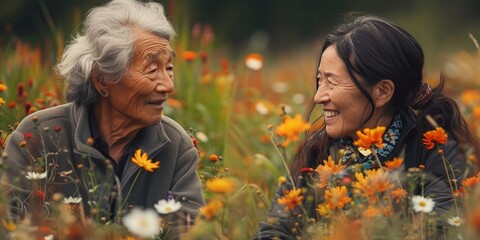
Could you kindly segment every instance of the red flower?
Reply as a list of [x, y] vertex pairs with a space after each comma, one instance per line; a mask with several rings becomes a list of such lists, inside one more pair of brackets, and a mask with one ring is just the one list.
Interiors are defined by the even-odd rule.
[[56, 132], [60, 132], [62, 129], [63, 128], [59, 125], [58, 125], [54, 127], [54, 131]]
[[29, 132], [28, 132], [24, 134], [24, 139], [27, 140], [31, 139], [33, 136], [33, 134]]

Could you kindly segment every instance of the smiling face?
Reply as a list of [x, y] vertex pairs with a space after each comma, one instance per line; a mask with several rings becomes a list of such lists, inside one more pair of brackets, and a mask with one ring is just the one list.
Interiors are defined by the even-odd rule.
[[143, 31], [137, 31], [137, 38], [134, 49], [134, 55], [131, 63], [124, 76], [123, 80], [115, 84], [108, 84], [107, 87], [109, 94], [108, 100], [113, 112], [117, 112], [125, 120], [132, 120], [144, 126], [148, 126], [156, 124], [160, 121], [162, 115], [163, 105], [168, 97], [168, 93], [172, 92], [174, 87], [173, 62], [172, 64], [173, 53], [168, 40]]
[[344, 63], [338, 54], [334, 45], [332, 45], [325, 50], [322, 54], [317, 77], [319, 87], [314, 98], [315, 103], [321, 104], [324, 113], [326, 129], [326, 133], [333, 138], [337, 138], [347, 136], [353, 136], [357, 130], [361, 128], [363, 123], [368, 116], [371, 110], [368, 100], [360, 91], [354, 83], [351, 78]]

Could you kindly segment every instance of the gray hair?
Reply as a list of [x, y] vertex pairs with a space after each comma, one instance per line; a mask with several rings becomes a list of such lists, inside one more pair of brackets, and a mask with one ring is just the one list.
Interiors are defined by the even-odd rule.
[[141, 29], [166, 39], [171, 42], [175, 35], [174, 29], [164, 14], [164, 10], [161, 4], [153, 2], [142, 3], [135, 0], [113, 0], [106, 5], [93, 8], [88, 12], [84, 24], [84, 34], [78, 34], [66, 48], [60, 61], [56, 67], [59, 74], [64, 77], [67, 85], [66, 95], [69, 102], [73, 101], [85, 104], [93, 103], [99, 95], [92, 82], [92, 75], [94, 74], [104, 81], [110, 83], [117, 83], [121, 81], [133, 57], [134, 45], [136, 38], [135, 29]]

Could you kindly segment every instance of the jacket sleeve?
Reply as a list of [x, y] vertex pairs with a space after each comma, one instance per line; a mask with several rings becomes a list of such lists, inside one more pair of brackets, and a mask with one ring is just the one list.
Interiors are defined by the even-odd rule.
[[170, 191], [177, 201], [180, 201], [182, 205], [180, 212], [182, 212], [182, 216], [173, 222], [171, 226], [168, 228], [167, 239], [181, 239], [191, 226], [198, 214], [199, 208], [205, 205], [205, 201], [201, 193], [202, 185], [201, 181], [196, 171], [198, 160], [197, 149], [193, 146], [183, 153], [177, 160], [176, 167], [175, 167], [171, 189]]
[[276, 201], [282, 196], [284, 191], [284, 187], [279, 186], [276, 192], [275, 196], [273, 200], [272, 205], [268, 214], [266, 220], [262, 221], [257, 232], [253, 238], [254, 239], [296, 239], [296, 235], [292, 233], [292, 229], [294, 228], [295, 224], [299, 224], [297, 228], [302, 229], [301, 223], [298, 218], [291, 217], [297, 214], [292, 214], [285, 211], [284, 207]]
[[464, 155], [460, 150], [456, 141], [450, 139], [445, 145], [440, 145], [440, 149], [442, 149], [443, 153], [442, 155], [438, 153], [438, 150], [433, 150], [426, 160], [425, 165], [427, 176], [425, 180], [424, 191], [424, 195], [432, 197], [435, 203], [434, 209], [438, 214], [443, 214], [451, 210], [454, 204], [452, 192], [457, 189], [453, 180], [456, 179], [457, 184], [460, 184], [464, 177], [466, 164]]

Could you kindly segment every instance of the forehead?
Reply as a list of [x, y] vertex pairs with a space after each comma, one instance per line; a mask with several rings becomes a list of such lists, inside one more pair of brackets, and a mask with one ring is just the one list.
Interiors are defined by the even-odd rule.
[[150, 61], [158, 57], [163, 56], [170, 56], [173, 54], [173, 50], [170, 45], [170, 43], [167, 39], [145, 31], [137, 31], [137, 37], [135, 43], [135, 48], [134, 57], [136, 60], [145, 61], [145, 60]]
[[346, 67], [343, 61], [338, 54], [335, 45], [332, 45], [327, 48], [322, 54], [320, 63], [318, 71], [322, 72], [325, 71], [337, 71], [346, 70]]

